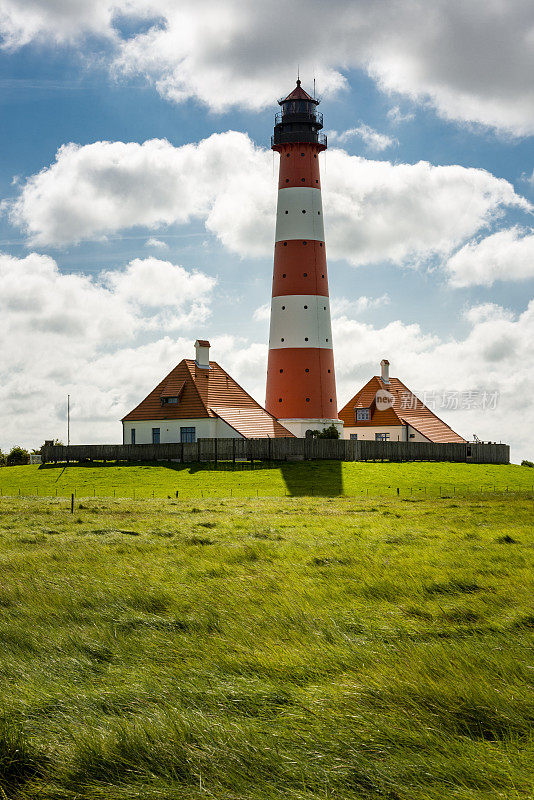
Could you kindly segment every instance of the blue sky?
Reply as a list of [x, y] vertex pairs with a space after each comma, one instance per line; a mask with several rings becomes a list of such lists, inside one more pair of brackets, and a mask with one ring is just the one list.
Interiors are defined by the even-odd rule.
[[[45, 437], [64, 436], [64, 398], [71, 393], [76, 440], [119, 441], [119, 421], [180, 358], [190, 355], [196, 336], [211, 338], [214, 357], [262, 402], [263, 398], [276, 186], [269, 144], [277, 98], [292, 89], [298, 62], [305, 87], [311, 89], [315, 73], [330, 144], [322, 168], [339, 405], [343, 405], [378, 368], [380, 357], [388, 356], [394, 373], [416, 391], [432, 393], [493, 391], [499, 394], [497, 409], [435, 410], [463, 435], [512, 442], [514, 458], [534, 456], [531, 341], [534, 334], [534, 237], [532, 233], [534, 101], [531, 87], [533, 14], [528, 3], [473, 3], [470, 16], [458, 3], [429, 3], [426, 23], [418, 27], [420, 4], [407, 2], [398, 20], [379, 15], [373, 3], [335, 1], [324, 19], [307, 19], [291, 49], [252, 4], [242, 16], [235, 2], [137, 2], [135, 16], [102, 0], [73, 5], [67, 16], [46, 0], [28, 6], [15, 0], [1, 0], [3, 45], [0, 55], [0, 196], [0, 252], [5, 352], [2, 368], [3, 449], [18, 442], [37, 447]], [[301, 20], [300, 2], [283, 6]], [[153, 140], [167, 140], [165, 146], [142, 145]], [[131, 144], [119, 150], [102, 142]]]

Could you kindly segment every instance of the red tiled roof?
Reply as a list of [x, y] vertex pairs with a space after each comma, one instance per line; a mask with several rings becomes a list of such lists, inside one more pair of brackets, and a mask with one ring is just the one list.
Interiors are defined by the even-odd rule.
[[[212, 418], [219, 416], [245, 436], [259, 436], [292, 437], [292, 435], [269, 414], [229, 375], [216, 362], [210, 361], [210, 369], [198, 367], [193, 359], [184, 359], [159, 383], [139, 405], [123, 418], [123, 421]], [[161, 404], [161, 397], [180, 396], [178, 404]]]
[[210, 347], [210, 342], [207, 340], [197, 340], [198, 345], [201, 346], [206, 347]]
[[180, 398], [181, 394], [184, 390], [186, 381], [174, 378], [170, 378], [164, 385], [160, 394], [160, 398], [175, 397]]
[[246, 438], [278, 438], [292, 436], [279, 422], [266, 411], [260, 407], [255, 409], [251, 408], [244, 409], [240, 408], [218, 407], [212, 406], [211, 410], [233, 428], [240, 433]]
[[307, 100], [313, 102], [317, 104], [317, 100], [309, 95], [306, 91], [302, 89], [300, 79], [297, 80], [297, 85], [288, 96], [279, 101], [281, 103], [288, 101], [295, 100]]
[[[381, 425], [399, 425], [408, 424], [432, 442], [445, 443], [453, 442], [462, 443], [467, 441], [454, 431], [427, 407], [397, 378], [390, 378], [389, 384], [384, 383], [379, 376], [374, 376], [343, 408], [339, 413], [339, 417], [347, 427], [365, 427]], [[393, 395], [394, 399], [393, 407], [383, 410], [376, 410], [374, 399], [378, 389], [385, 389]], [[370, 419], [363, 421], [355, 421], [355, 408], [370, 408]]]

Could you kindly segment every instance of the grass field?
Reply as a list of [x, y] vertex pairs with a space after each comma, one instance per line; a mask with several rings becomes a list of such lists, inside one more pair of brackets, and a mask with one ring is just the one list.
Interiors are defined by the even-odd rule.
[[[74, 516], [63, 499], [0, 498], [0, 797], [23, 800], [134, 800], [212, 798], [219, 800], [449, 800], [531, 799], [534, 782], [532, 630], [533, 500], [526, 495], [474, 495], [470, 497], [313, 498], [177, 500], [77, 499]], [[365, 478], [374, 491], [383, 487], [377, 465], [342, 465], [345, 489]], [[458, 484], [472, 476], [520, 475], [520, 467], [479, 468], [454, 466]], [[249, 489], [285, 486], [275, 469], [241, 474]], [[150, 480], [168, 493], [180, 477], [195, 490], [199, 473], [174, 472], [165, 487], [160, 484], [171, 471], [157, 466]], [[448, 465], [410, 465], [435, 486]], [[92, 470], [104, 476], [121, 469], [126, 487], [143, 475], [142, 467]], [[392, 486], [400, 483], [400, 465], [383, 465]], [[59, 473], [23, 467], [32, 480]], [[221, 487], [219, 473], [203, 473], [212, 489]]]
[[426, 497], [447, 494], [485, 493], [534, 490], [534, 469], [513, 465], [490, 465], [418, 462], [402, 463], [313, 461], [278, 465], [237, 471], [215, 470], [208, 465], [182, 465], [173, 463], [151, 464], [89, 464], [29, 466], [0, 468], [0, 492], [5, 496], [69, 496], [74, 491], [78, 497], [101, 496], [136, 499], [175, 497], [177, 491], [180, 498], [239, 497], [267, 497], [323, 495], [328, 496], [395, 496], [398, 490], [404, 496]]

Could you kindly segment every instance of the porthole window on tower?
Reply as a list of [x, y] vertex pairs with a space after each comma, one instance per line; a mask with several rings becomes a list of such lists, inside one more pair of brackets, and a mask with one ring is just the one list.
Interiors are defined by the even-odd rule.
[[318, 155], [314, 154], [314, 158], [317, 158], [317, 156]]
[[282, 336], [281, 341], [282, 342], [286, 341], [285, 340]]
[[285, 212], [286, 216], [288, 214], [288, 210], [285, 210], [284, 214]]
[[282, 276], [282, 278], [286, 278], [286, 274], [284, 273]]
[[288, 241], [284, 242], [284, 246], [287, 246], [287, 242]]
[[320, 247], [324, 246], [323, 245], [322, 241], [321, 243], [320, 241]]
[[303, 277], [307, 277], [307, 273], [303, 273]]
[[319, 216], [321, 213], [320, 211], [317, 212]]
[[282, 310], [285, 310], [286, 307], [284, 306], [286, 305], [282, 306]]
[[281, 403], [282, 402], [282, 398], [279, 398], [278, 402]]
[[301, 178], [301, 182], [305, 182], [305, 178]]
[[304, 157], [305, 153], [301, 153], [301, 157]]
[[307, 309], [309, 307], [306, 305], [304, 305], [304, 309]]
[[286, 157], [290, 157], [290, 154], [288, 153], [287, 152]]
[[289, 178], [286, 178], [286, 183], [289, 183]]
[[331, 371], [332, 370], [328, 369], [328, 373], [331, 373]]
[[303, 243], [302, 243], [304, 246], [307, 245], [307, 241], [303, 241]]
[[327, 337], [325, 341], [328, 342], [329, 341]]
[[305, 208], [304, 210], [303, 208], [302, 213], [305, 214], [306, 212]]
[[305, 371], [307, 373], [309, 373], [309, 368], [306, 368]]
[[308, 341], [308, 337], [305, 337], [305, 341]]
[[280, 373], [283, 373], [284, 370], [282, 369], [280, 369]]
[[310, 398], [306, 398], [306, 402], [310, 402]]

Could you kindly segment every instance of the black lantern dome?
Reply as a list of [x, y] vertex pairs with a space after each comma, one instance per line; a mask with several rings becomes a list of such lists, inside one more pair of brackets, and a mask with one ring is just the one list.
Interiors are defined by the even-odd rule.
[[301, 86], [301, 82], [298, 78], [295, 89], [286, 97], [278, 101], [282, 110], [276, 114], [274, 132], [271, 143], [274, 150], [279, 145], [290, 143], [313, 143], [318, 144], [321, 150], [326, 149], [327, 141], [325, 134], [319, 133], [323, 126], [323, 115], [316, 110], [320, 101], [306, 92]]

